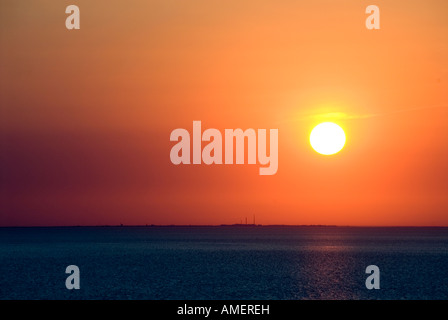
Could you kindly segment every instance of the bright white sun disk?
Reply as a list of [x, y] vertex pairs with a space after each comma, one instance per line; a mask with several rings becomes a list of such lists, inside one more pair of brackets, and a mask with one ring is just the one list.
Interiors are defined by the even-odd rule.
[[340, 151], [344, 146], [346, 141], [346, 137], [344, 132], [342, 128], [338, 125], [334, 123], [330, 122], [324, 122], [316, 126], [312, 131], [310, 137], [310, 143], [313, 149], [317, 152], [324, 155], [331, 155], [336, 153]]

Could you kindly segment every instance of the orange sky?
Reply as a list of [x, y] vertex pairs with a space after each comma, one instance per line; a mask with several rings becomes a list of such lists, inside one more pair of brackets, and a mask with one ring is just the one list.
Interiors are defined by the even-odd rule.
[[[0, 225], [197, 224], [233, 224], [255, 215], [258, 224], [409, 225], [448, 225], [448, 19], [448, 4], [445, 0], [385, 1], [334, 0], [298, 1], [233, 0], [87, 1], [15, 1], [0, 1], [0, 210]], [[170, 132], [178, 127], [192, 131], [192, 120], [201, 120], [203, 128], [279, 129], [279, 169], [274, 176], [259, 176], [258, 165], [173, 165], [170, 161]], [[308, 139], [311, 129], [328, 113], [339, 113], [333, 120], [344, 127], [348, 143], [339, 154], [327, 158], [311, 150]], [[366, 30], [364, 9], [372, 3], [381, 9], [381, 30]], [[77, 4], [81, 12], [81, 30], [65, 29], [65, 6]]]

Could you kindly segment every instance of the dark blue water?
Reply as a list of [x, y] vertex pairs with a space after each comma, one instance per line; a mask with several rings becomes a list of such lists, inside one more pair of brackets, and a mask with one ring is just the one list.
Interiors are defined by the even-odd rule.
[[[448, 299], [448, 228], [356, 228], [334, 227], [76, 227], [70, 228], [0, 228], [0, 299], [266, 299]], [[81, 290], [68, 290], [65, 286], [67, 265], [76, 265], [80, 268]], [[380, 290], [366, 290], [365, 283], [367, 276], [365, 270], [368, 265], [377, 265], [380, 270]]]

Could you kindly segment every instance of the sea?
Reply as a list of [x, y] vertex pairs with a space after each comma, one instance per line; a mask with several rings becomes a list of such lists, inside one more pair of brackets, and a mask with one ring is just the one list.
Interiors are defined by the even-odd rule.
[[[266, 226], [236, 225], [232, 226], [179, 226], [53, 227], [0, 228], [0, 299], [5, 300], [130, 300], [349, 300], [436, 300], [448, 300], [448, 228], [420, 227], [343, 227], [317, 226]], [[79, 289], [67, 289], [66, 280], [71, 274], [65, 271], [70, 264], [79, 268]], [[377, 267], [379, 288], [368, 289], [365, 282], [371, 274], [366, 268], [373, 265]]]

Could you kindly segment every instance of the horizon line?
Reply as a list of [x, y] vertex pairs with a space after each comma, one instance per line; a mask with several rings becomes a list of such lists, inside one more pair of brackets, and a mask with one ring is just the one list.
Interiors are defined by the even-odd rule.
[[448, 228], [448, 225], [443, 226], [439, 225], [368, 225], [337, 225], [315, 224], [268, 224], [264, 225], [260, 224], [143, 224], [131, 225], [119, 224], [109, 225], [105, 224], [103, 225], [40, 225], [22, 226], [18, 225], [4, 226], [0, 226], [0, 228], [77, 228], [102, 227], [106, 228], [108, 227], [112, 228], [131, 227], [340, 227], [363, 228]]

